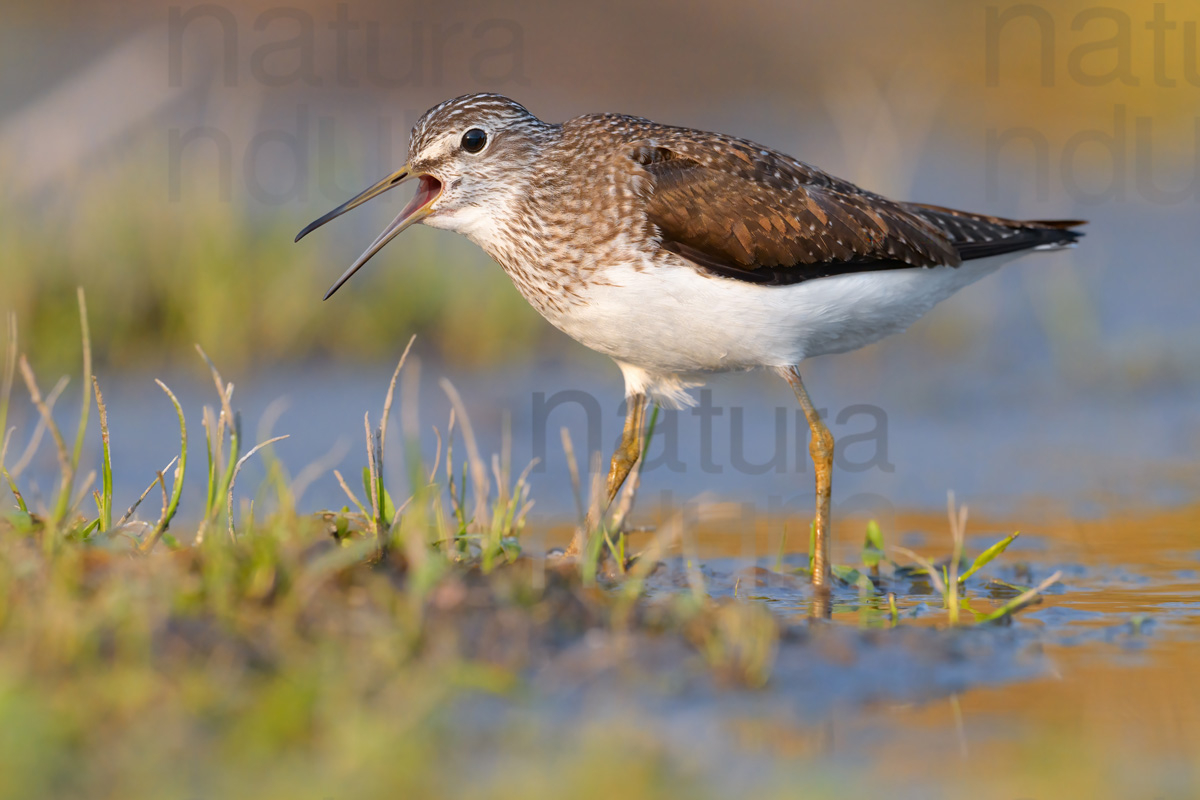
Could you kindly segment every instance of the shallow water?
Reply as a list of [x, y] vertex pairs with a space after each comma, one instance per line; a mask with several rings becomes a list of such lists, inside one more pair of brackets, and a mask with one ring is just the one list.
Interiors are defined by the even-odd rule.
[[[901, 618], [893, 629], [878, 597], [864, 597], [852, 586], [836, 589], [833, 624], [810, 622], [808, 583], [788, 573], [803, 558], [745, 555], [748, 551], [770, 552], [770, 536], [734, 535], [718, 527], [701, 532], [695, 554], [707, 593], [763, 603], [786, 622], [769, 681], [762, 690], [731, 688], [716, 681], [697, 656], [642, 634], [630, 642], [592, 634], [531, 675], [531, 694], [521, 699], [484, 697], [462, 704], [456, 721], [483, 737], [517, 727], [526, 733], [521, 745], [566, 752], [579, 740], [615, 729], [661, 749], [710, 792], [784, 792], [802, 785], [814, 796], [965, 797], [1053, 797], [1188, 798], [1200, 793], [1200, 531], [1194, 507], [1168, 513], [1052, 523], [1027, 530], [1002, 556], [969, 580], [966, 596], [975, 612], [988, 612], [1016, 594], [991, 579], [1033, 584], [1060, 570], [1063, 580], [1009, 623], [948, 629], [941, 600], [920, 581], [894, 583]], [[932, 560], [949, 554], [952, 545], [944, 519], [907, 514], [898, 516], [899, 531], [885, 531], [891, 542], [905, 540]], [[673, 558], [651, 578], [651, 596], [663, 602], [689, 591], [689, 559]], [[973, 524], [966, 551], [969, 558], [1013, 528], [996, 520]], [[847, 521], [839, 531], [834, 563], [855, 563], [862, 529]]]
[[[834, 477], [834, 513], [865, 511], [885, 522], [899, 509], [940, 507], [950, 489], [979, 509], [1003, 515], [1015, 508], [1092, 516], [1127, 507], [1171, 506], [1193, 500], [1200, 476], [1200, 413], [1190, 397], [1200, 385], [1171, 383], [1074, 385], [1046, 365], [968, 371], [954, 359], [925, 363], [916, 374], [909, 350], [892, 362], [886, 350], [869, 350], [858, 356], [815, 361], [805, 377], [839, 444]], [[642, 505], [674, 508], [704, 492], [745, 505], [748, 515], [809, 514], [812, 497], [806, 426], [785, 384], [772, 375], [723, 375], [697, 394], [701, 407], [661, 415], [643, 481]], [[559, 429], [567, 427], [585, 473], [590, 452], [609, 453], [620, 437], [622, 404], [620, 375], [610, 361], [598, 360], [517, 368], [502, 372], [458, 372], [423, 364], [418, 411], [422, 450], [431, 464], [437, 444], [434, 427], [446, 432], [449, 404], [437, 380], [445, 373], [461, 393], [484, 458], [501, 451], [505, 424], [510, 424], [514, 472], [538, 458], [530, 477], [537, 518], [572, 517], [574, 506]], [[242, 412], [246, 439], [266, 439], [265, 419], [277, 418], [271, 430], [290, 437], [273, 449], [292, 476], [333, 454], [298, 503], [302, 512], [342, 506], [346, 501], [329, 469], [355, 476], [365, 463], [362, 421], [367, 410], [376, 425], [392, 368], [315, 365], [224, 376], [236, 385], [233, 405]], [[109, 412], [118, 505], [131, 502], [178, 451], [178, 426], [174, 412], [149, 375], [100, 375]], [[199, 505], [203, 482], [201, 408], [216, 398], [208, 375], [197, 369], [164, 377], [181, 399], [191, 427], [194, 460], [181, 512], [186, 517]], [[400, 437], [403, 401], [397, 401], [386, 462], [393, 493], [403, 492]], [[28, 474], [43, 487], [51, 486], [57, 468], [53, 450], [46, 441]], [[263, 475], [258, 458], [250, 460], [239, 483], [248, 499]], [[14, 423], [28, 433], [34, 412], [18, 402]], [[59, 409], [65, 429], [73, 431], [74, 399], [63, 399]], [[96, 464], [95, 441], [89, 440], [89, 460]]]

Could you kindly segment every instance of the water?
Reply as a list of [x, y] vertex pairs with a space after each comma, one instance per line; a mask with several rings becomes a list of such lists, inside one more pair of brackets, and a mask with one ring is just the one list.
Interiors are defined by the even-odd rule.
[[[813, 796], [980, 797], [1195, 797], [1200, 788], [1200, 691], [1193, 680], [1200, 663], [1200, 540], [1194, 507], [1175, 512], [1046, 525], [1028, 533], [968, 584], [970, 606], [981, 613], [1004, 603], [1013, 593], [989, 588], [992, 578], [1033, 583], [1059, 571], [1063, 581], [1047, 591], [1041, 603], [1018, 614], [1009, 624], [948, 629], [940, 599], [914, 583], [896, 585], [900, 624], [891, 629], [876, 600], [844, 587], [835, 591], [834, 625], [808, 623], [808, 585], [776, 570], [774, 558], [743, 558], [736, 532], [710, 530], [700, 540], [701, 572], [709, 594], [764, 604], [786, 622], [769, 682], [763, 689], [736, 689], [720, 683], [696, 653], [643, 634], [630, 641], [591, 634], [535, 670], [526, 697], [480, 697], [461, 703], [455, 721], [474, 739], [490, 741], [497, 760], [510, 758], [503, 731], [523, 730], [520, 747], [563, 757], [602, 728], [661, 749], [706, 791], [788, 795], [803, 784]], [[920, 551], [931, 559], [949, 553], [951, 545], [944, 521], [905, 514], [900, 523], [925, 533]], [[661, 602], [688, 590], [685, 561], [674, 559], [652, 579], [651, 595]], [[842, 534], [834, 562], [855, 561], [855, 543]], [[972, 555], [999, 537], [989, 533], [972, 536], [966, 549]], [[1001, 522], [974, 525], [976, 529], [1006, 528]]]
[[[923, 357], [919, 342], [905, 346], [886, 343], [858, 354], [812, 362], [805, 380], [840, 444], [834, 478], [834, 511], [865, 510], [886, 521], [899, 509], [940, 507], [949, 489], [981, 510], [1004, 514], [1016, 506], [1091, 515], [1122, 507], [1174, 505], [1193, 499], [1200, 472], [1200, 421], [1191, 383], [1153, 382], [1141, 385], [1072, 382], [1051, 364], [969, 363], [972, 353]], [[701, 406], [661, 416], [643, 480], [642, 507], [676, 507], [704, 492], [744, 504], [748, 513], [810, 513], [812, 476], [807, 454], [807, 428], [785, 384], [770, 374], [722, 376], [698, 394]], [[608, 361], [581, 354], [580, 361], [467, 373], [423, 364], [419, 408], [422, 449], [431, 465], [436, 447], [433, 426], [446, 433], [449, 404], [436, 379], [447, 374], [462, 395], [484, 459], [501, 451], [504, 426], [511, 424], [512, 462], [517, 472], [537, 456], [531, 478], [536, 518], [558, 520], [573, 516], [574, 503], [558, 429], [567, 427], [584, 470], [589, 449], [610, 453], [620, 435], [622, 398], [619, 373]], [[226, 375], [237, 386], [233, 405], [243, 413], [246, 440], [267, 438], [263, 418], [277, 417], [271, 431], [291, 437], [274, 449], [292, 476], [316, 461], [333, 456], [299, 501], [302, 511], [341, 506], [346, 502], [329, 469], [356, 476], [365, 463], [363, 413], [369, 411], [377, 425], [391, 368], [314, 365]], [[148, 375], [100, 375], [109, 411], [118, 505], [130, 503], [178, 451], [178, 425], [172, 408]], [[193, 448], [182, 514], [195, 512], [203, 480], [201, 406], [213, 404], [215, 393], [207, 375], [199, 370], [164, 377], [179, 396], [189, 419]], [[392, 486], [403, 487], [398, 400], [386, 462]], [[29, 474], [43, 488], [51, 485], [56, 468], [52, 448], [44, 445]], [[239, 484], [249, 498], [263, 473], [253, 459]], [[31, 409], [18, 405], [15, 422], [23, 432], [30, 430]], [[68, 430], [73, 423], [66, 399], [59, 411]], [[96, 464], [95, 442], [89, 441], [88, 463]]]

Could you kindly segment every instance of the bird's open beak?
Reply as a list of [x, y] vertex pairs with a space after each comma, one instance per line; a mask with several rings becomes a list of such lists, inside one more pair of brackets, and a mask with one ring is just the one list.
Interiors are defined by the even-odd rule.
[[392, 239], [408, 227], [418, 222], [432, 213], [432, 205], [440, 194], [443, 185], [438, 179], [428, 174], [414, 173], [406, 163], [404, 167], [306, 226], [296, 237], [297, 242], [305, 235], [335, 218], [413, 177], [419, 178], [419, 185], [415, 196], [369, 247], [332, 286], [323, 298], [328, 299], [370, 259]]

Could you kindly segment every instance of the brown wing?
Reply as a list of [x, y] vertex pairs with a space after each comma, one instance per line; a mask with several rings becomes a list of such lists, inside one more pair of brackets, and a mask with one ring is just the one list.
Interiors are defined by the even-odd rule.
[[790, 158], [742, 140], [672, 128], [668, 134], [634, 146], [629, 154], [637, 169], [643, 170], [652, 188], [646, 198], [647, 220], [657, 228], [663, 248], [717, 274], [763, 284], [780, 285], [845, 273], [943, 265], [958, 266], [964, 260], [1035, 248], [1071, 245], [1081, 234], [1066, 229], [1082, 223], [1075, 221], [1026, 222], [966, 213], [935, 206], [891, 201]]
[[719, 274], [765, 284], [788, 284], [819, 277], [854, 272], [936, 265], [957, 266], [962, 260], [949, 238], [930, 222], [899, 205], [781, 155], [741, 141], [723, 138], [718, 142], [676, 141], [635, 146], [630, 157], [651, 181], [652, 189], [645, 200], [648, 219], [660, 232], [661, 246]]

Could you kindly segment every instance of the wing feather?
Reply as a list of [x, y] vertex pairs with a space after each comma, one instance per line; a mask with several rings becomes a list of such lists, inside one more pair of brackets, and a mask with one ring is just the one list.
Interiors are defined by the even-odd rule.
[[650, 188], [645, 197], [646, 217], [659, 233], [660, 246], [715, 274], [763, 284], [788, 284], [845, 273], [918, 267], [955, 266], [968, 259], [1032, 248], [1070, 245], [1080, 234], [1066, 229], [1081, 222], [1024, 222], [967, 213], [934, 206], [892, 201], [781, 154], [732, 137], [674, 128], [635, 145], [627, 152], [633, 169], [642, 171]]
[[776, 153], [726, 143], [705, 153], [695, 142], [690, 146], [640, 145], [632, 149], [632, 161], [650, 178], [651, 189], [645, 206], [649, 220], [660, 232], [661, 246], [709, 268], [754, 282], [788, 283], [845, 272], [918, 266], [957, 265], [961, 261], [951, 242], [925, 219], [907, 212], [901, 205], [865, 192]]

